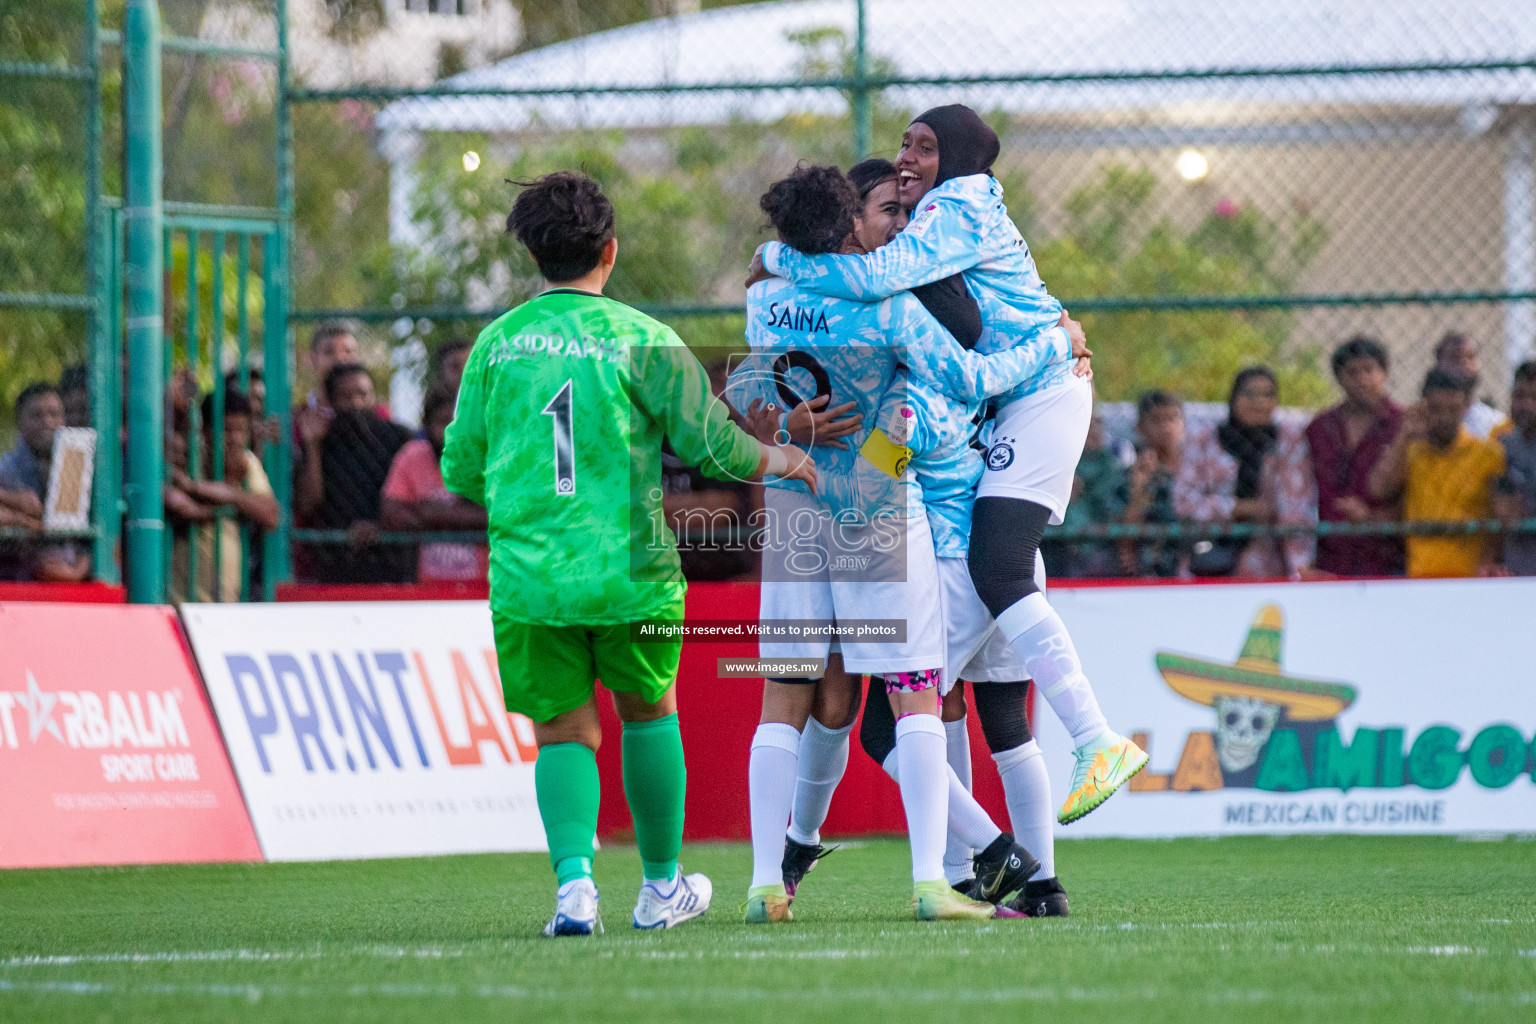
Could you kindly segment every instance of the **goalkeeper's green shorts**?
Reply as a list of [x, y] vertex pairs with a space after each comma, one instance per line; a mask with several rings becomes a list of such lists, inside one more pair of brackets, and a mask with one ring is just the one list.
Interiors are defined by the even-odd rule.
[[[634, 694], [648, 703], [657, 703], [677, 678], [682, 638], [659, 638], [654, 642], [634, 642], [631, 625], [549, 625], [514, 621], [492, 611], [502, 689], [507, 710], [541, 723], [581, 706], [591, 698], [597, 679], [610, 691]], [[683, 605], [680, 600], [674, 608], [655, 617], [659, 620], [683, 621]]]

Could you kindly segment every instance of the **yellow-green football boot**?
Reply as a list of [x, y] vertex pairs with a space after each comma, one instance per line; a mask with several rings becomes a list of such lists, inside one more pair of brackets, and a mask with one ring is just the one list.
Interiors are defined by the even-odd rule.
[[792, 920], [789, 897], [783, 884], [777, 884], [750, 888], [745, 908], [745, 924], [762, 924], [786, 922]]
[[1068, 824], [1083, 817], [1101, 805], [1117, 790], [1147, 765], [1149, 758], [1145, 751], [1129, 739], [1107, 729], [1096, 738], [1075, 751], [1076, 763], [1069, 793], [1058, 815], [1060, 824]]
[[913, 903], [914, 917], [920, 921], [961, 920], [983, 920], [992, 918], [997, 912], [997, 907], [993, 904], [972, 899], [954, 890], [946, 879], [933, 880], [914, 884]]

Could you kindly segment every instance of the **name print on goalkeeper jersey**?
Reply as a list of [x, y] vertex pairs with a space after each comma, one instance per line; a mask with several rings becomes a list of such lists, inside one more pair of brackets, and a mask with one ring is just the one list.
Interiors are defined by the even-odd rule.
[[1036, 371], [997, 402], [998, 406], [1063, 382], [1071, 371], [1070, 341], [1064, 332], [1054, 331], [1063, 307], [1045, 288], [1027, 244], [1006, 212], [1000, 184], [988, 174], [974, 174], [945, 181], [929, 191], [915, 209], [908, 227], [890, 242], [866, 255], [805, 255], [780, 242], [769, 242], [762, 254], [767, 272], [790, 280], [811, 291], [858, 301], [875, 301], [961, 272], [982, 313], [983, 331], [975, 350], [990, 354], [1020, 347], [1035, 350]]
[[[821, 295], [778, 278], [758, 283], [748, 290], [747, 339], [753, 355], [733, 372], [727, 396], [743, 412], [755, 397], [787, 409], [827, 393], [832, 405], [853, 401], [864, 418], [864, 428], [846, 438], [847, 449], [817, 447], [820, 501], [835, 514], [849, 509], [865, 517], [905, 513], [916, 508], [917, 494], [909, 493], [910, 473], [893, 476], [860, 454], [876, 425], [879, 406], [901, 367], [910, 381], [964, 401], [979, 402], [1016, 386], [1039, 370], [1040, 350], [1023, 347], [988, 356], [965, 350], [911, 294], [905, 292], [871, 304]], [[771, 481], [771, 485], [806, 491], [797, 482]]]
[[514, 621], [556, 625], [625, 623], [661, 615], [682, 599], [684, 584], [671, 531], [666, 529], [660, 505], [662, 436], [666, 436], [680, 457], [715, 477], [743, 480], [757, 469], [761, 448], [734, 425], [712, 395], [704, 368], [669, 327], [613, 299], [569, 289], [553, 289], [513, 309], [482, 330], [466, 365], [454, 420], [447, 430], [442, 465], [446, 487], [489, 509], [491, 606]]

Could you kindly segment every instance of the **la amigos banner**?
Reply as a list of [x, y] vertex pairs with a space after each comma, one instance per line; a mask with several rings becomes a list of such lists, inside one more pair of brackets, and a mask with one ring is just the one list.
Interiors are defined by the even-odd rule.
[[185, 605], [181, 611], [263, 851], [271, 861], [540, 850], [547, 848], [534, 795], [535, 744], [531, 722], [504, 710], [487, 602], [392, 602], [363, 604]]
[[[1054, 589], [1050, 598], [1068, 626], [1110, 723], [1148, 748], [1152, 764], [1098, 811], [1062, 831], [1063, 836], [1150, 836], [1309, 832], [1429, 833], [1536, 832], [1536, 784], [1532, 778], [1536, 703], [1529, 643], [1536, 579]], [[1044, 701], [1036, 701], [1035, 721], [1058, 794], [1067, 791], [1071, 742]]]
[[170, 608], [98, 604], [0, 603], [0, 806], [0, 867], [18, 867], [258, 860], [260, 852], [195, 669]]

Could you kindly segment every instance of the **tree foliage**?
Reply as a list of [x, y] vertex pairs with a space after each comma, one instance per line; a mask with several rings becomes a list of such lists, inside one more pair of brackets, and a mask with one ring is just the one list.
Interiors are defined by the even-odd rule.
[[[1151, 172], [1112, 164], [1068, 198], [1066, 231], [1035, 246], [1036, 261], [1053, 293], [1074, 299], [1203, 296], [1278, 296], [1291, 292], [1297, 276], [1315, 257], [1328, 237], [1324, 224], [1298, 209], [1283, 223], [1250, 206], [1223, 199], [1189, 230], [1165, 218], [1153, 219], [1158, 182]], [[1320, 405], [1330, 393], [1316, 352], [1290, 343], [1296, 316], [1291, 310], [1147, 309], [1081, 315], [1095, 351], [1095, 379], [1101, 397], [1132, 400], [1141, 391], [1161, 386], [1191, 400], [1225, 400], [1236, 370], [1257, 363], [1269, 364], [1279, 375], [1283, 400], [1289, 405]]]
[[[293, 106], [297, 174], [291, 266], [295, 308], [508, 307], [538, 288], [537, 272], [504, 228], [517, 181], [559, 168], [581, 167], [602, 183], [617, 209], [621, 257], [612, 286], [615, 297], [639, 304], [735, 304], [751, 250], [768, 236], [756, 199], [769, 184], [801, 162], [847, 165], [855, 161], [848, 116], [793, 114], [768, 125], [734, 120], [721, 125], [629, 132], [527, 132], [516, 136], [428, 133], [419, 159], [413, 214], [429, 244], [397, 247], [389, 237], [389, 169], [373, 127], [376, 105], [351, 101]], [[1188, 224], [1159, 217], [1159, 181], [1149, 172], [1115, 164], [1105, 168], [1067, 200], [1061, 229], [1043, 237], [1036, 220], [1037, 198], [1022, 167], [1006, 162], [998, 168], [1012, 215], [1029, 238], [1048, 284], [1068, 300], [1113, 296], [1277, 295], [1287, 293], [1327, 236], [1322, 225], [1301, 211], [1277, 219], [1235, 198]], [[0, 203], [24, 214], [0, 221], [0, 291], [80, 292], [85, 284], [84, 166], [76, 84], [7, 81], [0, 98], [0, 165], [19, 171], [0, 175]], [[1171, 386], [1190, 398], [1220, 397], [1238, 366], [1263, 361], [1276, 366], [1288, 404], [1321, 401], [1328, 393], [1314, 352], [1293, 347], [1294, 316], [1287, 311], [1161, 310], [1085, 314], [1096, 351], [1100, 394], [1123, 399], [1148, 386]], [[165, 64], [166, 198], [264, 206], [275, 201], [273, 79], [269, 67], [246, 60], [167, 53]], [[31, 378], [50, 377], [85, 351], [81, 314], [0, 310], [0, 403]], [[31, 0], [0, 7], [0, 59], [66, 64], [83, 60], [77, 0]], [[671, 0], [576, 5], [568, 0], [522, 0], [526, 48], [671, 12]], [[800, 73], [809, 80], [851, 75], [853, 54], [845, 30], [829, 27], [799, 33]], [[107, 193], [120, 191], [120, 74], [112, 50], [103, 74]], [[671, 318], [690, 343], [713, 348], [742, 344], [740, 315]], [[361, 37], [381, 25], [377, 0], [339, 0], [327, 5], [340, 36]], [[430, 348], [451, 335], [475, 333], [481, 323], [402, 320], [387, 333], [392, 344], [420, 338]], [[913, 112], [877, 96], [871, 106], [878, 149], [890, 153]], [[163, 0], [167, 31], [194, 36], [212, 0]], [[167, 322], [177, 324], [189, 296], [172, 275]], [[121, 25], [122, 0], [105, 0], [104, 25]], [[898, 70], [876, 54], [867, 68], [876, 77]], [[987, 115], [1007, 143], [1011, 129], [1006, 113]], [[185, 268], [185, 251], [173, 245], [171, 260]], [[226, 287], [226, 317], [235, 314]]]

